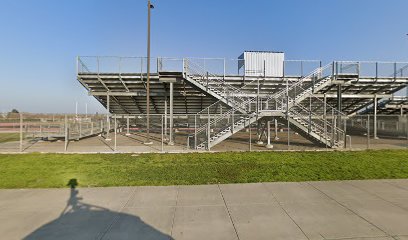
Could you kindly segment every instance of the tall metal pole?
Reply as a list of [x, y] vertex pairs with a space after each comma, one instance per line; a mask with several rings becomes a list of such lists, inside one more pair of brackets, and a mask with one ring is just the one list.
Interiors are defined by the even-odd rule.
[[146, 92], [147, 90], [146, 97], [146, 109], [147, 119], [146, 125], [147, 131], [146, 140], [145, 144], [153, 144], [150, 140], [150, 26], [151, 10], [152, 6], [150, 0], [148, 0], [148, 16], [147, 43], [147, 81]]

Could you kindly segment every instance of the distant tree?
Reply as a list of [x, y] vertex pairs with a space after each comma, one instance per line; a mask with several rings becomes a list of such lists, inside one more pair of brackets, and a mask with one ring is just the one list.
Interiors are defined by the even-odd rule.
[[12, 109], [11, 112], [12, 113], [18, 113], [20, 112], [16, 109]]

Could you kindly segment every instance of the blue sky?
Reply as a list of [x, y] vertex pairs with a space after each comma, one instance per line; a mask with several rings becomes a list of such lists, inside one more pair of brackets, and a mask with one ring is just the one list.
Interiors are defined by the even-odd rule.
[[[373, 60], [408, 61], [408, 31], [408, 0], [245, 0], [153, 0], [155, 7], [152, 13], [152, 56], [237, 57], [244, 50], [268, 50], [285, 51], [287, 59], [317, 59], [325, 61], [338, 60]], [[0, 112], [16, 108], [21, 111], [38, 112], [75, 112], [75, 101], [80, 102], [79, 109], [83, 113], [87, 102], [89, 112], [103, 111], [99, 103], [89, 96], [76, 80], [75, 73], [75, 56], [80, 55], [99, 55], [144, 56], [146, 52], [146, 0], [0, 0]]]

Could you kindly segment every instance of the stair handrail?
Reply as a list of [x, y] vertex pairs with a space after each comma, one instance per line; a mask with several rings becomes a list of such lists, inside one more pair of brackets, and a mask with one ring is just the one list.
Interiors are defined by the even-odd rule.
[[[283, 89], [277, 93], [274, 94], [265, 100], [266, 101], [268, 101], [272, 99], [277, 98], [284, 94], [288, 91], [296, 87], [298, 87], [302, 84], [303, 84], [306, 79], [309, 79], [316, 75], [317, 75], [332, 66], [333, 63], [330, 63], [326, 65], [325, 66], [316, 68], [316, 69], [307, 75], [308, 76], [303, 77], [294, 84], [289, 86], [288, 89]], [[323, 79], [327, 77], [328, 76], [323, 76], [319, 79]]]
[[[196, 113], [196, 115], [200, 115], [205, 114], [207, 113], [207, 109], [211, 108], [216, 105], [222, 103], [222, 100], [219, 100], [210, 105], [200, 111]], [[235, 93], [242, 92], [242, 88], [243, 89], [251, 84], [256, 81], [258, 80], [256, 79], [255, 79], [251, 81], [247, 83], [246, 83], [242, 86], [240, 88], [236, 88], [236, 90], [237, 91], [233, 92], [232, 96], [234, 97]]]
[[[216, 124], [217, 122], [221, 121], [221, 120], [226, 118], [226, 115], [228, 118], [231, 114], [237, 110], [234, 108], [227, 111], [222, 114], [221, 114], [214, 118], [210, 121], [210, 125]], [[247, 106], [250, 104], [255, 102], [257, 98], [255, 97], [253, 97], [249, 99], [240, 104], [242, 106]], [[197, 133], [199, 133], [207, 129], [208, 127], [208, 123], [198, 128], [197, 129]], [[256, 111], [255, 109], [254, 112]], [[250, 114], [252, 113], [247, 113]]]
[[[215, 84], [225, 92], [237, 91], [240, 88], [237, 88], [225, 82], [224, 77], [221, 77], [207, 71], [201, 66], [189, 58], [185, 58], [187, 59], [184, 59], [185, 65], [184, 63], [185, 72], [188, 73], [188, 70], [197, 74], [203, 78], [206, 78], [208, 72], [208, 80]], [[191, 68], [192, 64], [195, 68]], [[214, 82], [214, 79], [218, 79], [216, 80]], [[220, 96], [223, 97], [225, 96]]]

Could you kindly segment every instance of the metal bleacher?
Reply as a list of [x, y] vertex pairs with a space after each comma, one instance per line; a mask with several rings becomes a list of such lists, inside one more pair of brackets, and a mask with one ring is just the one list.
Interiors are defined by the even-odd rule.
[[[328, 147], [337, 148], [344, 146], [346, 135], [345, 122], [348, 117], [360, 113], [367, 113], [375, 109], [383, 114], [407, 113], [407, 98], [393, 96], [408, 85], [408, 63], [392, 62], [337, 61], [324, 65], [319, 61], [284, 61], [283, 76], [267, 76], [264, 71], [255, 76], [245, 75], [245, 62], [241, 59], [154, 58], [152, 62], [154, 71], [150, 74], [150, 112], [154, 114], [167, 114], [167, 109], [171, 108], [173, 114], [187, 114], [195, 117], [194, 130], [191, 146], [196, 149], [209, 149], [251, 124], [257, 123], [261, 126], [272, 119], [285, 123], [311, 141]], [[130, 57], [78, 57], [77, 72], [77, 79], [88, 91], [89, 95], [93, 96], [105, 107], [110, 114], [121, 115], [142, 115], [146, 113], [146, 58]]]

